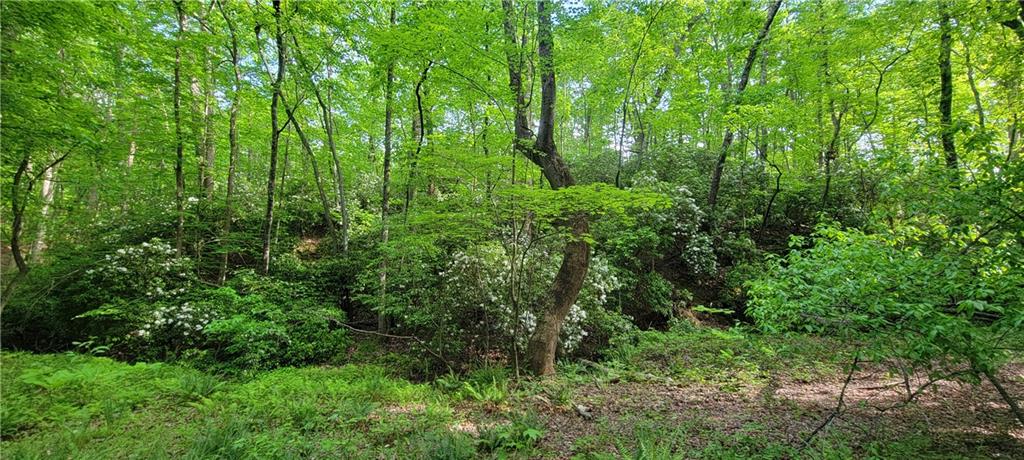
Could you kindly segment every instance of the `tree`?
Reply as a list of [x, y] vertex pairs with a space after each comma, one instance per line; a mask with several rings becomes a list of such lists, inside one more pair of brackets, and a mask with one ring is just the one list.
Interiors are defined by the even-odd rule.
[[267, 202], [263, 235], [262, 270], [264, 274], [269, 273], [271, 254], [271, 240], [274, 218], [274, 195], [277, 172], [278, 153], [281, 133], [286, 129], [287, 123], [283, 126], [279, 126], [278, 107], [282, 100], [282, 86], [285, 75], [287, 62], [286, 45], [281, 20], [282, 13], [280, 0], [273, 0], [275, 42], [277, 53], [277, 71], [272, 83], [273, 92], [270, 110], [271, 120], [270, 160], [267, 185]]
[[[385, 80], [385, 113], [384, 136], [384, 148], [381, 201], [381, 247], [385, 252], [389, 238], [388, 215], [390, 211], [390, 196], [393, 129], [392, 128], [393, 109], [394, 71], [395, 65], [393, 59], [389, 57], [387, 64]], [[380, 287], [381, 307], [386, 306], [387, 292], [388, 259], [386, 252], [382, 256], [379, 275]], [[385, 312], [381, 311], [378, 315], [378, 331], [383, 333], [388, 331], [388, 318]], [[396, 14], [395, 7], [391, 6], [389, 16], [389, 23], [392, 28], [396, 23]]]
[[[236, 173], [239, 151], [238, 128], [238, 118], [241, 102], [241, 87], [240, 56], [239, 43], [234, 21], [221, 0], [217, 0], [217, 6], [225, 22], [229, 35], [229, 53], [231, 60], [233, 79], [232, 97], [229, 112], [229, 163], [226, 188], [224, 225], [222, 239], [226, 241], [230, 238], [232, 226]], [[219, 282], [223, 283], [226, 279], [229, 257], [229, 250], [224, 250], [219, 276]]]
[[[541, 100], [539, 128], [533, 146], [529, 145], [531, 134], [527, 124], [525, 101], [522, 85], [522, 50], [508, 52], [509, 85], [516, 100], [516, 126], [515, 149], [541, 169], [551, 188], [555, 190], [573, 186], [575, 182], [565, 160], [559, 155], [554, 140], [556, 93], [556, 85], [553, 55], [552, 16], [551, 7], [543, 0], [537, 2], [537, 23], [538, 55], [541, 83]], [[549, 375], [555, 372], [554, 364], [561, 326], [578, 296], [589, 265], [590, 247], [584, 238], [589, 230], [588, 217], [580, 212], [566, 217], [565, 226], [569, 228], [570, 235], [564, 246], [562, 261], [549, 292], [549, 303], [542, 308], [542, 313], [528, 343], [526, 358], [531, 371], [538, 375]], [[516, 39], [515, 14], [513, 0], [503, 0], [505, 41], [514, 45]]]
[[950, 14], [948, 10], [949, 6], [947, 0], [940, 0], [939, 7], [940, 54], [938, 62], [940, 74], [940, 92], [939, 101], [940, 123], [940, 137], [946, 165], [954, 176], [954, 182], [958, 182], [958, 161], [955, 143], [955, 136], [952, 119], [953, 86], [951, 64], [950, 60], [952, 44], [952, 30]]
[[175, 230], [175, 240], [176, 254], [181, 258], [184, 248], [184, 202], [185, 198], [184, 161], [183, 151], [184, 147], [184, 142], [182, 130], [181, 109], [181, 45], [185, 29], [185, 17], [182, 0], [176, 0], [174, 3], [178, 27], [175, 45], [175, 58], [173, 92], [174, 103], [175, 149], [176, 153], [175, 162], [175, 199], [177, 214], [177, 220]]
[[[748, 53], [735, 92], [731, 97], [734, 101], [741, 96], [749, 81], [750, 74], [759, 49], [762, 44], [766, 39], [783, 0], [775, 0], [769, 7], [766, 21], [757, 36]], [[730, 146], [732, 145], [736, 132], [731, 128], [726, 128], [719, 155], [712, 173], [708, 203], [713, 213], [717, 204], [722, 175]]]

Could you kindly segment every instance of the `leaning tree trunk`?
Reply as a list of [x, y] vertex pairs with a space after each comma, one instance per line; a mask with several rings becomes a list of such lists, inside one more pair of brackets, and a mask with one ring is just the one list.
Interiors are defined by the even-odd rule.
[[[753, 64], [756, 58], [759, 48], [766, 38], [781, 4], [782, 0], [776, 0], [770, 5], [766, 21], [759, 34], [748, 53], [738, 86], [733, 98], [738, 98], [743, 92], [748, 83]], [[727, 128], [722, 143], [719, 156], [712, 174], [708, 202], [710, 208], [713, 212], [716, 206], [723, 172], [729, 149], [734, 139], [735, 134], [732, 129]]]
[[[12, 223], [10, 241], [11, 253], [19, 272], [20, 277], [27, 274], [29, 270], [21, 249], [21, 242], [20, 238], [22, 233], [24, 212], [27, 204], [19, 204], [19, 196], [21, 184], [30, 167], [30, 158], [27, 152], [21, 161], [13, 179], [10, 196], [12, 215]], [[4, 297], [6, 299], [6, 291]]]
[[[556, 88], [553, 61], [552, 14], [546, 2], [542, 0], [537, 2], [538, 16], [538, 52], [541, 80], [541, 112], [538, 133], [532, 146], [528, 145], [529, 132], [522, 89], [521, 56], [509, 54], [508, 58], [511, 89], [516, 97], [516, 149], [540, 168], [553, 189], [557, 189], [572, 186], [574, 181], [567, 164], [558, 153], [553, 137]], [[590, 256], [590, 247], [583, 237], [589, 230], [587, 216], [581, 213], [566, 216], [565, 221], [571, 235], [564, 248], [562, 261], [527, 346], [526, 358], [531, 371], [538, 375], [550, 375], [555, 373], [554, 365], [560, 331], [565, 318], [576, 301], [588, 269]], [[504, 27], [507, 41], [515, 42], [514, 10], [511, 0], [503, 0], [502, 4], [506, 14]]]
[[323, 222], [328, 232], [333, 232], [333, 220], [330, 214], [330, 205], [327, 198], [319, 168], [316, 158], [308, 139], [305, 134], [295, 116], [295, 109], [286, 107], [285, 108], [287, 115], [299, 138], [303, 148], [309, 157], [312, 164], [312, 169], [314, 176], [314, 181], [318, 191], [318, 195], [322, 206]]
[[[347, 252], [349, 244], [349, 236], [350, 220], [347, 201], [345, 195], [345, 176], [341, 166], [337, 149], [334, 138], [334, 124], [333, 115], [330, 110], [331, 96], [329, 87], [326, 99], [322, 93], [312, 70], [302, 53], [297, 37], [293, 36], [292, 38], [297, 61], [306, 73], [320, 109], [321, 124], [325, 132], [328, 146], [332, 159], [332, 174], [336, 188], [336, 204], [341, 214], [341, 224], [342, 250]], [[327, 66], [327, 80], [331, 79], [330, 67]]]

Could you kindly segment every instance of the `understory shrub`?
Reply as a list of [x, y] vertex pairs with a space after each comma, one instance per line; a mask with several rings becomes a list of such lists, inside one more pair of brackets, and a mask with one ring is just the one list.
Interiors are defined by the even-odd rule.
[[[544, 246], [533, 248], [513, 243], [488, 242], [453, 251], [450, 256], [442, 257], [434, 249], [404, 250], [401, 264], [389, 270], [387, 304], [382, 306], [379, 288], [379, 268], [375, 266], [361, 274], [363, 293], [357, 297], [393, 318], [396, 326], [429, 334], [432, 349], [446, 355], [460, 355], [467, 350], [481, 354], [491, 351], [509, 352], [512, 344], [523, 350], [544, 304], [561, 260], [557, 248]], [[617, 270], [602, 257], [597, 256], [592, 259], [581, 293], [562, 326], [560, 344], [562, 353], [575, 352], [591, 333], [605, 337], [632, 327], [629, 321], [616, 311], [608, 309], [611, 293], [621, 286]]]
[[[969, 224], [956, 231], [935, 221], [921, 221], [873, 234], [828, 226], [818, 228], [811, 248], [791, 251], [787, 257], [770, 257], [764, 275], [750, 283], [748, 312], [763, 330], [771, 332], [798, 330], [837, 337], [862, 346], [863, 359], [897, 361], [906, 369], [925, 369], [931, 374], [973, 379], [981, 375], [991, 375], [1008, 357], [1012, 343], [1019, 343], [1024, 317], [1024, 256], [1019, 239], [993, 232], [986, 235], [981, 227]], [[794, 247], [804, 243], [795, 238]]]
[[[230, 281], [229, 286], [196, 288], [193, 280], [181, 266], [188, 263], [187, 257], [159, 263], [159, 259], [142, 260], [144, 252], [153, 248], [168, 258], [169, 247], [164, 243], [154, 242], [115, 253], [89, 275], [100, 286], [105, 286], [112, 295], [98, 307], [77, 315], [73, 319], [96, 343], [108, 345], [113, 355], [134, 360], [164, 360], [187, 359], [197, 364], [233, 373], [285, 366], [327, 362], [339, 355], [348, 343], [344, 312], [333, 305], [309, 282], [288, 281], [257, 275], [250, 270], [241, 270]], [[152, 278], [173, 279], [174, 284]], [[98, 298], [100, 293], [89, 294]]]

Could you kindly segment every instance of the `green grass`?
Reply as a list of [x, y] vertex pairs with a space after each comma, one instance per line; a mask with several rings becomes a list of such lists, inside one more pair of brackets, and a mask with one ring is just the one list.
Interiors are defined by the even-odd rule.
[[[510, 368], [490, 367], [443, 376], [428, 383], [413, 383], [403, 378], [408, 366], [355, 365], [277, 369], [242, 379], [230, 379], [173, 364], [128, 364], [105, 358], [73, 354], [0, 353], [0, 426], [3, 459], [65, 458], [245, 459], [252, 458], [389, 458], [459, 459], [472, 458], [553, 458], [571, 455], [578, 459], [773, 458], [949, 458], [956, 457], [920, 433], [866, 442], [834, 429], [803, 448], [758, 420], [747, 419], [742, 427], [726, 429], [705, 417], [699, 404], [689, 412], [663, 412], [655, 405], [633, 404], [637, 409], [611, 420], [605, 411], [577, 432], [549, 417], [555, 412], [572, 414], [580, 401], [599, 409], [651, 397], [643, 392], [645, 378], [661, 384], [669, 377], [680, 384], [680, 392], [690, 385], [711, 386], [723, 394], [750, 385], [763, 385], [776, 376], [798, 381], [840, 375], [847, 352], [841, 345], [809, 336], [770, 337], [739, 331], [679, 327], [667, 332], [646, 331], [618, 343], [603, 364], [561, 363], [558, 379], [513, 381]], [[620, 381], [631, 385], [628, 394], [616, 389]]]
[[649, 375], [671, 378], [682, 383], [696, 383], [712, 385], [723, 391], [735, 391], [746, 385], [763, 386], [774, 376], [784, 374], [791, 379], [808, 381], [840, 371], [845, 362], [849, 362], [848, 351], [841, 344], [828, 340], [804, 335], [772, 336], [749, 333], [741, 330], [726, 330], [678, 326], [669, 332], [645, 331], [621, 340], [610, 354], [609, 367], [627, 372], [627, 377]]
[[2, 353], [3, 419], [3, 455], [4, 459], [53, 458], [383, 458], [412, 456], [418, 458], [468, 458], [480, 455], [504, 455], [522, 446], [499, 439], [484, 446], [467, 434], [451, 429], [458, 420], [447, 396], [428, 385], [414, 384], [391, 376], [388, 371], [375, 365], [272, 370], [245, 382], [227, 381], [183, 367], [160, 364], [124, 364], [105, 358], [76, 355], [37, 355], [21, 353]]

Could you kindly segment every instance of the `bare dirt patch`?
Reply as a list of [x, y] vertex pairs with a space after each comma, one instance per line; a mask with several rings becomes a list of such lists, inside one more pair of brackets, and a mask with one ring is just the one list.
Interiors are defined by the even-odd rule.
[[[542, 418], [548, 429], [542, 444], [560, 458], [567, 458], [583, 448], [615, 453], [623, 444], [612, 444], [611, 440], [632, 439], [638, 426], [652, 425], [664, 428], [664, 432], [685, 435], [684, 444], [698, 450], [707, 443], [701, 433], [729, 435], [752, 434], [768, 441], [796, 447], [802, 446], [810, 433], [823, 423], [834, 410], [846, 376], [836, 375], [810, 382], [775, 377], [765, 386], [743, 386], [735, 391], [726, 391], [710, 385], [658, 382], [600, 382], [581, 384], [574, 389], [572, 404], [555, 404], [544, 398], [527, 398], [522, 403]], [[846, 409], [820, 432], [818, 436], [841, 435], [855, 448], [877, 441], [888, 441], [914, 435], [932, 440], [929, 447], [938, 456], [953, 455], [977, 458], [1024, 458], [1024, 428], [1018, 425], [1006, 405], [989, 383], [974, 385], [947, 381], [938, 383], [906, 405], [903, 380], [876, 369], [866, 369], [853, 374], [845, 395]], [[1002, 378], [1008, 391], [1017, 397], [1024, 394], [1024, 364], [1014, 364], [1003, 369]], [[581, 417], [575, 405], [584, 405], [594, 417]], [[686, 430], [672, 431], [675, 426]]]

